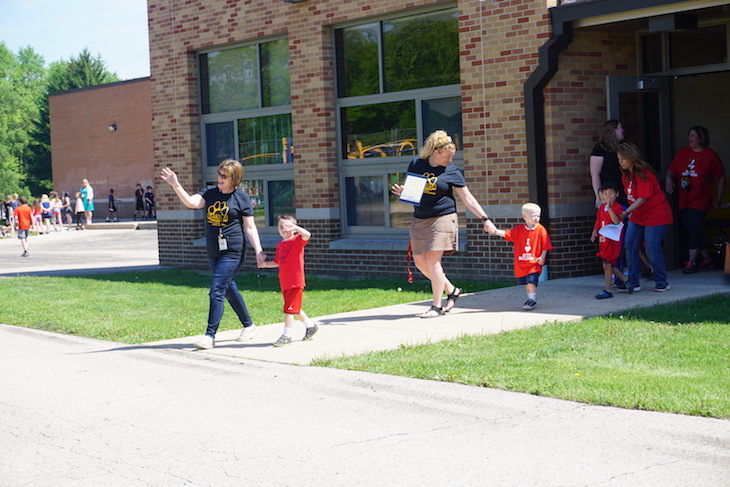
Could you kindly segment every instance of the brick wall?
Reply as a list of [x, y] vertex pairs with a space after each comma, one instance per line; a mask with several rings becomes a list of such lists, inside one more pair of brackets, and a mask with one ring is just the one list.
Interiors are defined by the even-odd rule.
[[[176, 169], [185, 188], [200, 188], [202, 164], [196, 50], [286, 34], [289, 40], [293, 129], [296, 142], [295, 169], [296, 207], [305, 210], [339, 209], [340, 197], [336, 140], [332, 30], [338, 23], [372, 19], [404, 10], [411, 12], [432, 5], [450, 6], [454, 3], [429, 0], [398, 1], [386, 0], [322, 0], [292, 4], [284, 2], [203, 0], [183, 2], [149, 1], [153, 137], [156, 174], [164, 163]], [[538, 48], [549, 39], [551, 30], [545, 0], [478, 1], [458, 1], [460, 39], [464, 169], [469, 188], [502, 228], [520, 223], [520, 206], [529, 199], [523, 84], [536, 67]], [[551, 277], [601, 272], [586, 243], [593, 217], [587, 157], [605, 117], [604, 74], [629, 74], [633, 68], [633, 34], [593, 31], [576, 33], [576, 40], [561, 57], [561, 70], [546, 91], [549, 175], [552, 239], [556, 249], [549, 261]], [[339, 220], [301, 220], [315, 235], [307, 250], [307, 271], [326, 274], [405, 276], [405, 251], [331, 250], [329, 243], [342, 237]], [[485, 235], [478, 220], [467, 220], [467, 250], [443, 259], [449, 276], [479, 279], [512, 277], [512, 251], [503, 240]], [[202, 227], [180, 219], [160, 220], [160, 259], [167, 265], [198, 267], [204, 260], [197, 257], [201, 249], [192, 247], [193, 240], [202, 235]], [[158, 209], [181, 211], [182, 206], [169, 188], [161, 185], [158, 192]], [[585, 205], [576, 215], [553, 209], [552, 205]]]
[[[82, 179], [87, 178], [94, 190], [97, 209], [95, 221], [102, 219], [107, 215], [106, 204], [109, 189], [114, 189], [117, 200], [121, 200], [119, 207], [120, 217], [131, 218], [134, 208], [134, 191], [137, 183], [154, 186], [150, 89], [149, 77], [134, 80], [75, 90], [49, 96], [49, 105], [51, 125], [52, 169], [54, 189], [60, 192], [68, 191], [72, 199], [81, 186]], [[108, 126], [116, 124], [116, 131], [110, 131]]]

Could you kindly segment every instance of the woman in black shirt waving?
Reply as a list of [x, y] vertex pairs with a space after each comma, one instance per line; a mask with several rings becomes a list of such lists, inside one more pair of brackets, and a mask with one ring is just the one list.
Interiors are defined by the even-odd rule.
[[243, 341], [251, 338], [256, 329], [253, 323], [235, 282], [235, 275], [244, 260], [246, 246], [243, 238], [245, 234], [256, 253], [257, 265], [266, 261], [266, 255], [262, 250], [249, 195], [238, 188], [243, 176], [243, 168], [239, 161], [229, 159], [220, 163], [217, 173], [217, 184], [191, 196], [181, 185], [175, 173], [169, 168], [163, 168], [161, 174], [162, 179], [169, 183], [183, 204], [190, 209], [206, 209], [206, 248], [213, 275], [209, 294], [210, 302], [206, 334], [194, 343], [197, 348], [210, 350], [214, 345], [214, 340], [223, 312], [225, 298], [240, 318], [243, 329], [237, 341]]

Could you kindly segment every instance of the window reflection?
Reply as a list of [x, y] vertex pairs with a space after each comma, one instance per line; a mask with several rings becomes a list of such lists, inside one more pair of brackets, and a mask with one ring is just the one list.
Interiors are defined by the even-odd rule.
[[344, 147], [345, 153], [343, 157], [351, 159], [359, 159], [371, 157], [382, 157], [404, 155], [415, 155], [416, 151], [417, 139], [415, 105], [413, 101], [398, 102], [343, 108], [341, 118], [343, 126]]
[[294, 181], [290, 180], [285, 180], [281, 181], [268, 181], [268, 190], [269, 209], [269, 225], [276, 227], [278, 224], [278, 217], [283, 214], [288, 214], [295, 215], [296, 211], [295, 204], [295, 188]]
[[293, 148], [291, 121], [291, 114], [287, 114], [242, 119], [238, 120], [239, 156], [244, 166], [285, 163], [292, 162]]
[[383, 177], [379, 176], [365, 176], [363, 177], [351, 177], [345, 178], [347, 204], [347, 221], [350, 226], [385, 226], [385, 215], [383, 185]]

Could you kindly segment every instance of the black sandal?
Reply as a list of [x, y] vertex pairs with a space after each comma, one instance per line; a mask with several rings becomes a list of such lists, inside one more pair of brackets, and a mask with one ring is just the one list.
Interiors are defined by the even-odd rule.
[[[444, 308], [444, 313], [448, 312], [449, 311], [455, 307], [456, 302], [460, 296], [463, 290], [462, 289], [455, 286], [453, 292], [447, 296], [447, 305], [445, 309]], [[451, 303], [451, 306], [449, 306], [449, 303]]]
[[[443, 309], [441, 307], [437, 307], [433, 305], [429, 308], [430, 309], [420, 316], [422, 318], [431, 318], [443, 315], [444, 313]], [[432, 314], [435, 312], [437, 314]]]

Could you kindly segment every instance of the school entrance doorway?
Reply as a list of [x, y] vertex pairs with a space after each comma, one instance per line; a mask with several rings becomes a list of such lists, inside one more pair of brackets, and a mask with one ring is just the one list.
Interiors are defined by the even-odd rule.
[[[708, 128], [710, 135], [710, 147], [717, 152], [725, 165], [726, 175], [730, 174], [730, 92], [730, 70], [710, 73], [690, 73], [679, 76], [631, 77], [607, 77], [607, 97], [608, 119], [619, 119], [626, 130], [626, 139], [635, 143], [640, 147], [645, 159], [656, 169], [662, 189], [666, 171], [675, 153], [687, 143], [687, 133], [690, 127], [700, 125]], [[676, 195], [667, 195], [675, 212], [675, 222], [665, 237], [665, 257], [668, 269], [680, 268], [687, 258], [687, 240], [676, 210]], [[704, 236], [711, 253], [720, 251], [718, 235], [721, 230], [730, 238], [730, 228], [723, 228], [723, 220], [730, 218], [730, 210], [713, 210], [708, 214]], [[730, 200], [730, 190], [727, 184], [723, 201]]]

